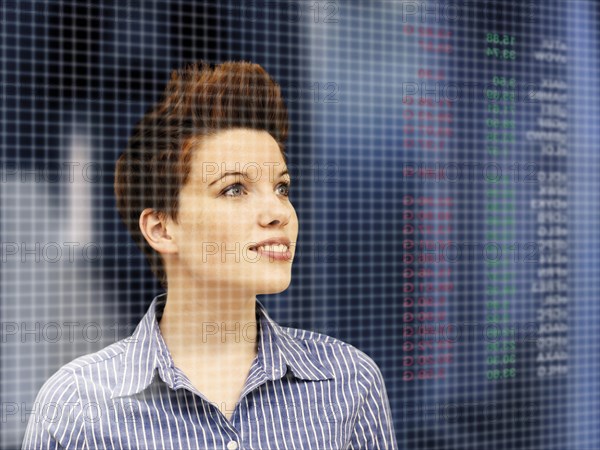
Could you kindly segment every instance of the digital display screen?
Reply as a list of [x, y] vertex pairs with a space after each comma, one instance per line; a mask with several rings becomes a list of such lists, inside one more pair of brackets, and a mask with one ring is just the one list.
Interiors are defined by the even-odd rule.
[[261, 64], [280, 85], [289, 113], [288, 166], [293, 184], [291, 199], [299, 216], [299, 238], [291, 285], [284, 293], [260, 296], [278, 323], [331, 335], [364, 351], [378, 364], [386, 384], [399, 449], [472, 449], [579, 450], [600, 448], [600, 5], [593, 1], [351, 1], [281, 2], [114, 1], [92, 2], [5, 1], [0, 4], [2, 157], [0, 170], [2, 263], [0, 273], [2, 449], [19, 447], [41, 383], [67, 362], [128, 336], [161, 288], [118, 217], [113, 192], [114, 165], [134, 126], [161, 94], [171, 70], [191, 61], [247, 60]]

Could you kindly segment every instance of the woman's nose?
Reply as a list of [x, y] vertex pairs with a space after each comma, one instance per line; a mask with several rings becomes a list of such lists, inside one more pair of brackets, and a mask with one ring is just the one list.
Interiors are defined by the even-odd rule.
[[262, 226], [276, 225], [285, 226], [289, 221], [292, 214], [292, 205], [287, 201], [282, 200], [282, 198], [276, 194], [272, 194], [260, 200], [260, 208], [259, 219]]

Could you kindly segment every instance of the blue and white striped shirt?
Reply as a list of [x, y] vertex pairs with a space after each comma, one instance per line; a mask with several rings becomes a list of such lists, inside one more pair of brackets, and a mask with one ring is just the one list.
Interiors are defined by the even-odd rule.
[[351, 345], [324, 334], [280, 326], [270, 318], [261, 302], [256, 300], [258, 353], [252, 364], [240, 397], [230, 420], [194, 386], [183, 372], [176, 367], [160, 332], [159, 323], [166, 300], [166, 292], [156, 297], [131, 336], [114, 343], [95, 353], [82, 356], [63, 366], [47, 380], [38, 393], [23, 441], [22, 449], [94, 449], [99, 448], [140, 449], [360, 449], [397, 449], [388, 397], [380, 369], [370, 357]]

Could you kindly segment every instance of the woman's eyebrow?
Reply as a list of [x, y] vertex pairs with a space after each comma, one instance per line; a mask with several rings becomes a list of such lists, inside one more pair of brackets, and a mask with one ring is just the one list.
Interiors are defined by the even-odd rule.
[[[209, 184], [209, 188], [211, 186], [220, 180], [228, 176], [239, 175], [246, 177], [247, 175], [248, 174], [237, 171], [228, 171], [223, 173], [220, 177]], [[287, 169], [283, 169], [278, 176], [279, 177], [289, 173]]]

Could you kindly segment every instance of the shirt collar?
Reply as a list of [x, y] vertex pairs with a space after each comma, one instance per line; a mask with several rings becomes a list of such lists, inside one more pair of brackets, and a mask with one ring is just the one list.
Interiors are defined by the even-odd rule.
[[260, 322], [259, 358], [263, 357], [265, 373], [272, 375], [271, 379], [281, 378], [285, 373], [285, 366], [290, 367], [294, 375], [298, 378], [309, 380], [323, 380], [335, 378], [333, 372], [322, 364], [315, 353], [311, 352], [304, 340], [293, 337], [285, 328], [280, 326], [271, 318], [263, 304], [257, 298], [256, 302], [257, 318]]
[[[152, 383], [156, 369], [165, 383], [172, 387], [174, 386], [174, 363], [162, 336], [158, 323], [161, 317], [167, 298], [167, 293], [163, 293], [154, 298], [146, 313], [132, 334], [124, 340], [125, 348], [119, 370], [119, 378], [110, 398], [138, 394]], [[260, 364], [268, 379], [273, 380], [283, 378], [288, 366], [295, 377], [307, 380], [323, 380], [335, 378], [333, 372], [319, 361], [317, 355], [311, 352], [304, 340], [296, 338], [272, 319], [261, 302], [256, 299], [256, 316], [259, 327], [258, 363]]]

